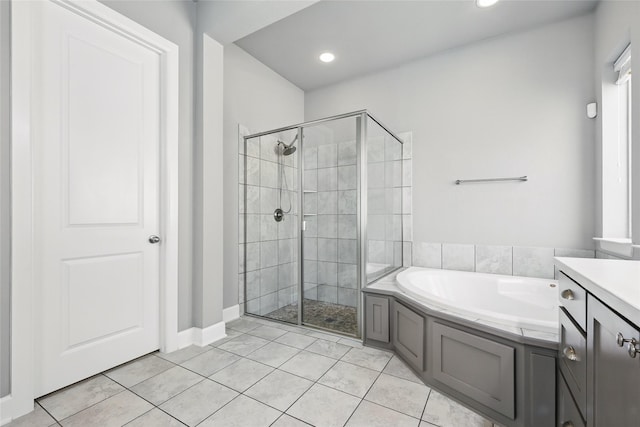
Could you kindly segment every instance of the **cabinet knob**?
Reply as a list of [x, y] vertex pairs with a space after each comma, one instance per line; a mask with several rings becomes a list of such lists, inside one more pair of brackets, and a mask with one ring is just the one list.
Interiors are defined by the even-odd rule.
[[636, 358], [636, 356], [640, 350], [640, 342], [636, 341], [633, 337], [628, 344], [628, 353], [631, 358]]
[[563, 349], [563, 354], [565, 358], [571, 361], [577, 361], [578, 357], [574, 347], [572, 346], [568, 346]]
[[575, 299], [574, 294], [571, 289], [566, 289], [561, 292], [561, 297], [567, 300], [573, 300]]

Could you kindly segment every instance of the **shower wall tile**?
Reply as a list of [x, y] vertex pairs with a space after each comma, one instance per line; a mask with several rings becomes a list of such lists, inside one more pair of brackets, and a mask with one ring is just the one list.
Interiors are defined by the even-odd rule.
[[[261, 268], [265, 268], [274, 266], [278, 264], [277, 255], [277, 248], [278, 246], [277, 241], [270, 241], [266, 242], [260, 242], [260, 264]], [[249, 259], [249, 256], [246, 257]]]
[[278, 207], [278, 190], [274, 188], [270, 188], [260, 187], [260, 213], [265, 214], [273, 214], [274, 210]]
[[317, 300], [318, 300], [318, 293], [317, 284], [313, 283], [304, 283], [304, 299]]
[[260, 160], [256, 158], [250, 157], [246, 157], [246, 184], [251, 185], [256, 185], [256, 186], [260, 185]]
[[305, 170], [304, 173], [304, 190], [309, 191], [317, 191], [318, 187], [317, 181], [318, 173], [316, 169], [311, 169], [313, 170]]
[[305, 237], [317, 237], [317, 217], [315, 216], [306, 216], [305, 219], [306, 225], [306, 229], [304, 233]]
[[418, 267], [433, 268], [439, 269], [442, 268], [442, 245], [438, 243], [432, 243], [414, 242], [412, 247], [413, 255], [413, 265]]
[[402, 193], [402, 213], [407, 214], [412, 214], [412, 188], [410, 187], [404, 187], [401, 189]]
[[368, 215], [367, 234], [367, 240], [385, 240], [385, 215]]
[[278, 241], [278, 264], [285, 264], [293, 262], [297, 258], [297, 254], [295, 252], [296, 246], [296, 241], [292, 239], [282, 239]]
[[447, 270], [470, 271], [474, 271], [475, 265], [475, 248], [473, 245], [453, 244], [442, 244], [442, 268]]
[[385, 167], [385, 187], [402, 187], [402, 161], [398, 161], [388, 161], [384, 163]]
[[338, 215], [338, 237], [344, 239], [353, 239], [357, 238], [357, 215]]
[[344, 288], [338, 287], [337, 291], [338, 303], [339, 304], [352, 307], [357, 307], [357, 300], [358, 294], [357, 290], [353, 289]]
[[386, 256], [386, 242], [383, 240], [372, 240], [370, 238], [368, 242], [369, 246], [369, 262], [374, 263], [385, 264], [387, 259]]
[[338, 237], [338, 215], [317, 215], [318, 225], [318, 237], [323, 238], [332, 238], [334, 239]]
[[385, 189], [385, 163], [369, 163], [367, 167], [368, 167], [368, 177], [367, 177], [369, 189], [378, 188]]
[[246, 282], [246, 292], [247, 299], [254, 299], [260, 297], [260, 287], [261, 273], [260, 269], [255, 271], [248, 272], [245, 274]]
[[239, 155], [238, 158], [238, 179], [240, 184], [244, 184], [245, 182], [245, 167], [246, 157], [243, 155]]
[[[303, 246], [303, 254], [305, 260], [317, 260], [317, 238], [314, 237], [304, 237]], [[308, 234], [305, 232], [305, 236]]]
[[344, 239], [338, 239], [338, 250], [340, 262], [344, 263], [348, 263], [357, 264], [357, 247], [356, 240]]
[[304, 283], [310, 283], [317, 284], [318, 280], [318, 262], [311, 260], [304, 260], [303, 266], [304, 272], [303, 270]]
[[261, 138], [257, 137], [255, 138], [251, 138], [247, 140], [247, 149], [246, 153], [247, 155], [255, 158], [259, 158], [260, 156], [260, 139]]
[[368, 214], [383, 214], [387, 213], [386, 206], [387, 208], [386, 199], [387, 190], [383, 188], [373, 188], [369, 190], [367, 195], [368, 203]]
[[475, 271], [483, 273], [510, 275], [513, 273], [512, 266], [513, 262], [512, 251], [512, 246], [498, 246], [476, 245], [476, 262]]
[[[260, 186], [263, 187], [278, 188], [278, 166], [276, 163], [264, 160], [260, 160]], [[251, 182], [248, 183], [251, 184]]]
[[339, 263], [338, 266], [338, 287], [357, 289], [357, 264], [349, 264]]
[[238, 298], [238, 303], [242, 303], [245, 299], [244, 289], [245, 275], [246, 274], [239, 274], [238, 277], [238, 291], [239, 289]]
[[304, 213], [307, 214], [317, 213], [317, 203], [318, 199], [317, 197], [317, 193], [305, 193], [304, 196], [303, 205]]
[[257, 298], [252, 300], [248, 300], [245, 305], [245, 309], [247, 313], [256, 314], [261, 314], [260, 309], [260, 298]]
[[277, 223], [272, 215], [261, 215], [260, 238], [261, 241], [273, 240], [277, 239], [278, 232]]
[[318, 147], [305, 147], [303, 151], [303, 155], [304, 169], [307, 170], [317, 169], [318, 155]]
[[403, 244], [403, 257], [402, 266], [405, 267], [410, 267], [412, 264], [412, 255], [413, 247], [412, 242], [408, 241], [404, 241]]
[[[246, 217], [246, 242], [256, 242], [260, 241], [261, 229], [261, 215], [247, 214]], [[246, 216], [242, 216], [241, 222], [244, 222]], [[245, 241], [244, 239], [239, 241]]]
[[246, 213], [260, 213], [260, 187], [256, 186], [249, 186], [251, 185], [245, 187], [246, 195], [247, 199], [246, 208]]
[[402, 222], [403, 230], [403, 240], [406, 241], [413, 241], [413, 217], [410, 213], [409, 215], [403, 215], [403, 224]]
[[290, 288], [283, 289], [278, 291], [278, 309], [292, 304], [296, 302], [296, 298], [295, 297], [296, 293], [295, 291], [295, 287], [288, 287]]
[[294, 269], [297, 268], [297, 263], [290, 263], [288, 264], [282, 264], [278, 266], [278, 289], [281, 289], [295, 285], [297, 283], [294, 279]]
[[337, 167], [329, 167], [331, 168], [318, 169], [318, 191], [337, 191]]
[[390, 136], [385, 136], [385, 160], [387, 161], [400, 160], [402, 157], [402, 145], [394, 138]]
[[268, 295], [278, 290], [278, 267], [271, 267], [260, 270], [260, 296]]
[[260, 269], [260, 243], [246, 243], [246, 271], [252, 271]]
[[338, 190], [353, 190], [357, 189], [356, 169], [356, 165], [351, 165], [347, 166], [342, 166], [338, 167]]
[[338, 256], [338, 250], [337, 239], [318, 238], [318, 261], [326, 261], [337, 262]]
[[317, 193], [318, 201], [318, 214], [336, 214], [338, 210], [337, 208], [338, 202], [338, 191], [322, 191]]
[[266, 315], [278, 309], [278, 296], [276, 292], [260, 297], [260, 315]]
[[334, 304], [338, 302], [337, 293], [337, 286], [322, 285], [320, 283], [317, 288], [318, 292], [318, 300], [323, 302], [334, 303]]
[[356, 154], [356, 141], [349, 141], [338, 144], [338, 165], [342, 166], [345, 165], [355, 165], [357, 157]]
[[513, 247], [513, 275], [520, 276], [541, 278], [554, 279], [554, 248], [514, 247]]
[[406, 159], [402, 161], [402, 186], [405, 187], [410, 187], [412, 184], [412, 162], [410, 159]]
[[324, 168], [333, 167], [337, 166], [338, 162], [337, 155], [338, 150], [336, 144], [325, 144], [317, 147], [317, 162], [318, 168]]
[[379, 162], [383, 162], [385, 154], [384, 151], [385, 147], [384, 142], [384, 137], [369, 137], [367, 141], [367, 159], [368, 163]]
[[357, 214], [357, 194], [356, 190], [348, 190], [346, 191], [338, 191], [338, 214]]
[[318, 261], [318, 284], [337, 286], [338, 282], [337, 276], [338, 274], [338, 263]]
[[277, 144], [278, 138], [274, 135], [266, 135], [261, 137], [260, 138], [260, 158], [264, 160], [268, 160], [272, 162], [278, 162], [278, 157]]

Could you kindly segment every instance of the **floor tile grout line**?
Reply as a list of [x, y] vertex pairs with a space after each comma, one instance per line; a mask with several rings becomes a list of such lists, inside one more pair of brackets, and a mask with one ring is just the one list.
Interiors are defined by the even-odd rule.
[[121, 390], [109, 397], [101, 400], [102, 401], [96, 402], [86, 407], [81, 410], [74, 413], [66, 417], [59, 420], [58, 419], [54, 417], [55, 421], [59, 423], [81, 413], [82, 412], [99, 404], [126, 391], [129, 391], [129, 389], [125, 387], [118, 383], [120, 385], [124, 388]]

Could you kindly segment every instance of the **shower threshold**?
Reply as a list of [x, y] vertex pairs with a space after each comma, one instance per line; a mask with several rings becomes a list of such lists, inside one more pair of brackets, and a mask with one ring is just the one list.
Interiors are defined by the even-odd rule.
[[[351, 336], [357, 336], [358, 331], [357, 314], [356, 308], [354, 307], [308, 299], [304, 299], [303, 303], [304, 319], [303, 325], [318, 328]], [[262, 317], [284, 322], [298, 324], [298, 304], [291, 304], [266, 314]]]

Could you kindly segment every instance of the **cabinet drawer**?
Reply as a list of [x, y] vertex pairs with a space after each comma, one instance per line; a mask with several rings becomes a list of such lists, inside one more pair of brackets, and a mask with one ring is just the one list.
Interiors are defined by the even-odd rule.
[[585, 424], [573, 399], [566, 383], [562, 375], [559, 375], [558, 382], [558, 409], [557, 407], [558, 414], [557, 427], [585, 427]]
[[562, 308], [559, 310], [560, 316], [560, 340], [559, 367], [576, 402], [581, 414], [586, 415], [587, 391], [587, 361], [586, 338], [580, 330], [572, 321]]
[[424, 317], [414, 312], [410, 309], [397, 302], [393, 304], [393, 319], [392, 323], [393, 327], [393, 343], [396, 351], [402, 355], [416, 369], [421, 373], [424, 369], [424, 351], [425, 329], [425, 321]]
[[384, 297], [378, 297], [367, 295], [365, 299], [366, 331], [366, 338], [372, 340], [388, 343], [389, 341], [389, 300]]
[[515, 419], [515, 348], [486, 339], [439, 323], [434, 321], [432, 330], [433, 378], [440, 382], [511, 419]]
[[559, 297], [560, 303], [567, 311], [584, 332], [586, 330], [586, 314], [587, 304], [586, 291], [564, 273], [560, 270], [559, 279]]

